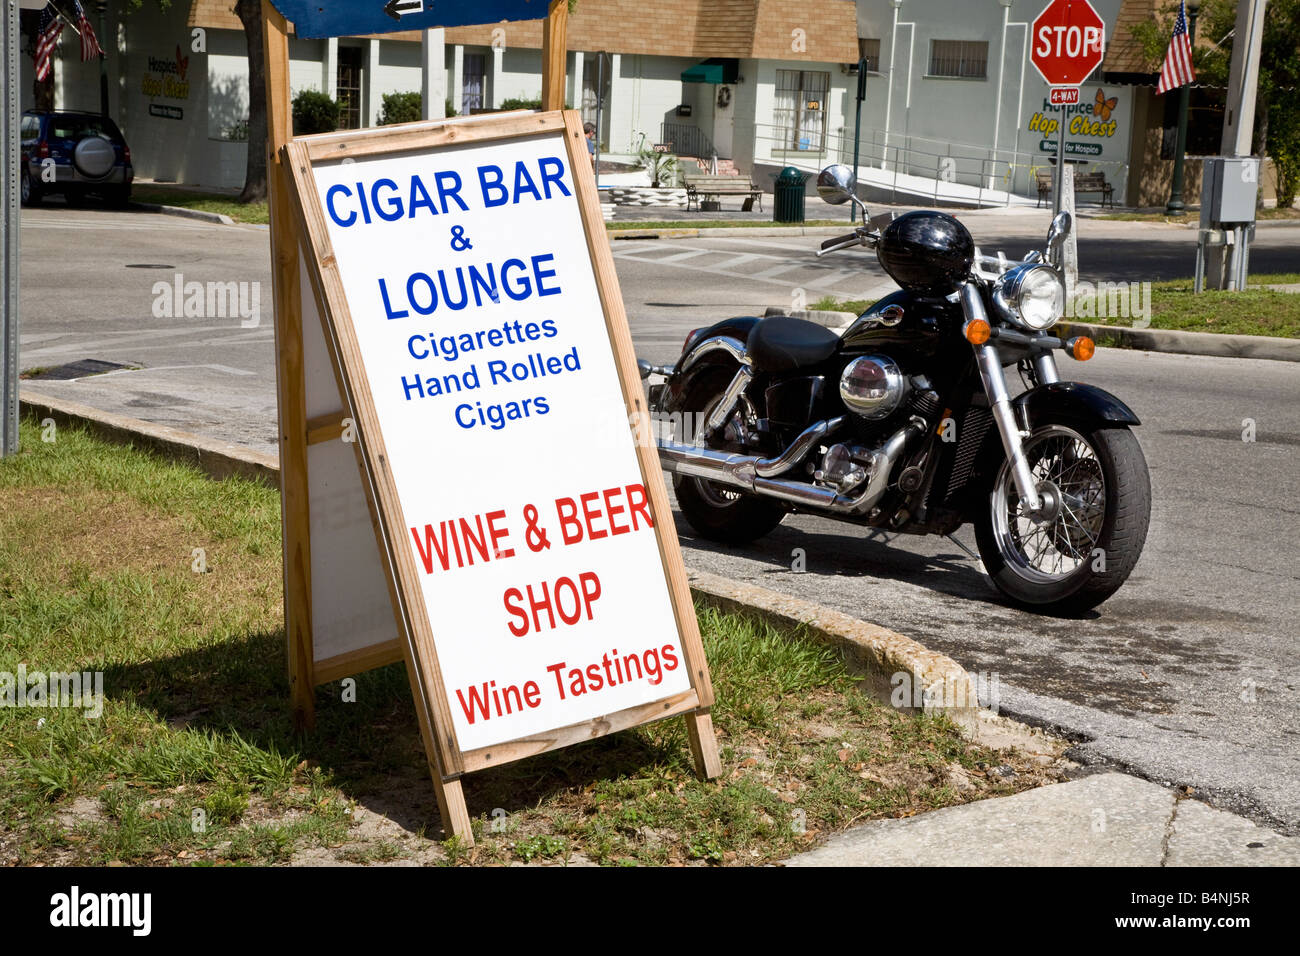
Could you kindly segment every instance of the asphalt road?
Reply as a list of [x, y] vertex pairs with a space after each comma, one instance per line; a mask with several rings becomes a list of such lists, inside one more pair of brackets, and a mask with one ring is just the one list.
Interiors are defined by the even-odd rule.
[[[1300, 654], [1297, 650], [1300, 505], [1296, 504], [1300, 433], [1300, 365], [1102, 350], [1093, 362], [1066, 371], [1118, 393], [1139, 415], [1154, 488], [1154, 520], [1143, 558], [1125, 589], [1086, 620], [1068, 621], [1027, 614], [1001, 604], [971, 558], [945, 539], [868, 539], [861, 531], [818, 519], [795, 518], [752, 547], [733, 552], [695, 539], [678, 520], [688, 564], [822, 602], [900, 631], [994, 679], [1001, 710], [1060, 728], [1077, 739], [1081, 758], [1113, 763], [1154, 780], [1192, 787], [1215, 803], [1300, 833]], [[23, 368], [90, 358], [126, 363], [140, 368], [67, 382], [40, 382], [41, 391], [272, 451], [276, 424], [267, 231], [253, 227], [222, 227], [142, 213], [114, 213], [53, 207], [23, 213]], [[615, 242], [615, 257], [638, 351], [654, 361], [673, 361], [687, 330], [721, 317], [813, 302], [824, 294], [860, 298], [892, 289], [872, 258], [857, 251], [814, 260], [817, 238], [748, 238]], [[1179, 228], [1084, 220], [1079, 224], [1083, 278], [1146, 281], [1190, 275], [1195, 233]], [[246, 329], [239, 318], [155, 318], [153, 285], [179, 274], [187, 281], [260, 282], [261, 323]], [[982, 248], [1018, 257], [1042, 241], [1047, 213], [964, 215]], [[1300, 271], [1300, 227], [1261, 229], [1251, 260], [1256, 271]], [[795, 548], [806, 553], [807, 573], [790, 570]], [[1257, 441], [1242, 442], [1243, 419], [1256, 421]], [[957, 537], [973, 548], [973, 536], [964, 528]]]

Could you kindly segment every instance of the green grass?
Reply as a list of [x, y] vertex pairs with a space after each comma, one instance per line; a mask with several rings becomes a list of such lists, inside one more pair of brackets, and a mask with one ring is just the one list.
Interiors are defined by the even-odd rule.
[[[1294, 338], [1300, 337], [1300, 294], [1276, 291], [1262, 286], [1300, 283], [1300, 273], [1251, 275], [1250, 285], [1244, 292], [1206, 291], [1196, 296], [1191, 279], [1153, 283], [1151, 291], [1151, 328], [1156, 329], [1270, 336]], [[860, 314], [875, 303], [871, 300], [841, 300], [827, 296], [812, 304], [810, 309], [842, 311]], [[1133, 327], [1133, 319], [1101, 317], [1077, 314], [1077, 321], [1093, 324]]]
[[[356, 703], [343, 703], [339, 682], [317, 688], [317, 730], [304, 737], [291, 731], [282, 622], [278, 494], [242, 479], [214, 482], [189, 469], [64, 428], [47, 444], [35, 422], [24, 422], [21, 452], [0, 465], [0, 671], [100, 671], [106, 699], [98, 719], [71, 708], [0, 708], [0, 864], [163, 865], [412, 860], [440, 864], [564, 863], [579, 855], [603, 864], [756, 863], [780, 858], [858, 820], [914, 813], [1056, 780], [1056, 771], [1007, 751], [989, 752], [967, 742], [947, 719], [908, 716], [862, 696], [837, 656], [812, 640], [704, 609], [699, 618], [718, 697], [714, 711], [724, 768], [722, 779], [704, 783], [694, 777], [683, 721], [665, 721], [466, 777], [464, 785], [479, 844], [443, 841], [404, 669], [399, 664], [357, 675]], [[1010, 763], [1020, 774], [1010, 783], [984, 769]], [[196, 574], [196, 548], [204, 551], [205, 571]], [[955, 787], [953, 770], [976, 786]]]
[[[1251, 276], [1249, 288], [1240, 292], [1208, 290], [1198, 295], [1194, 293], [1192, 279], [1154, 283], [1151, 292], [1151, 329], [1300, 338], [1300, 294], [1261, 288], [1266, 284], [1286, 284], [1300, 281], [1293, 273], [1264, 276]], [[1120, 317], [1091, 317], [1078, 314], [1078, 321], [1103, 325], [1133, 327], [1133, 320]]]
[[169, 187], [162, 187], [145, 184], [136, 184], [132, 190], [132, 201], [140, 203], [170, 205], [229, 216], [237, 222], [261, 224], [269, 223], [268, 205], [265, 200], [247, 203], [240, 202], [237, 198], [223, 194]]
[[844, 226], [846, 232], [851, 231], [855, 224], [846, 219], [836, 220], [812, 220], [802, 223], [780, 223], [764, 220], [679, 220], [647, 221], [617, 220], [606, 222], [607, 231], [696, 229], [705, 228], [757, 228], [799, 226], [813, 227], [832, 226]]

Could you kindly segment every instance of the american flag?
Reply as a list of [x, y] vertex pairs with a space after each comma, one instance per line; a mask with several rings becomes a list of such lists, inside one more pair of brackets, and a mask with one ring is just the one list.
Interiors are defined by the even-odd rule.
[[1195, 78], [1192, 62], [1192, 47], [1189, 35], [1184, 2], [1180, 2], [1180, 6], [1171, 41], [1162, 68], [1156, 94], [1160, 95], [1193, 82]]
[[83, 62], [104, 54], [92, 27], [79, 0], [73, 0], [77, 21], [77, 28], [80, 34], [81, 42], [81, 58]]
[[51, 2], [42, 11], [38, 26], [38, 35], [34, 60], [35, 78], [39, 81], [43, 81], [51, 74], [52, 56], [59, 36], [63, 28], [63, 23]]

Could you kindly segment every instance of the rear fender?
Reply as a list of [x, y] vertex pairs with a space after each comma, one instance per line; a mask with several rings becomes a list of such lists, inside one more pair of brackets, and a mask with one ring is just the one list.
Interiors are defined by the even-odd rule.
[[743, 354], [752, 330], [761, 319], [752, 316], [730, 318], [695, 333], [676, 365], [676, 370], [668, 381], [664, 397], [664, 411], [676, 410], [693, 383], [703, 375], [715, 374], [719, 368], [735, 370], [739, 363], [738, 354]]

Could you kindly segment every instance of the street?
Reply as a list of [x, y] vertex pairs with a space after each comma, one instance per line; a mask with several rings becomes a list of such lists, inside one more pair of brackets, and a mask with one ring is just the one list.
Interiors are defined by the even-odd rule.
[[[805, 597], [899, 631], [954, 658], [973, 673], [997, 674], [1001, 710], [1057, 728], [1078, 742], [1080, 755], [1162, 782], [1189, 786], [1218, 805], [1300, 833], [1300, 654], [1296, 646], [1299, 506], [1294, 499], [1300, 437], [1300, 366], [1288, 363], [1102, 350], [1091, 363], [1062, 370], [1113, 391], [1136, 411], [1153, 481], [1154, 517], [1144, 556], [1126, 587], [1084, 621], [1038, 617], [1002, 605], [970, 557], [949, 541], [915, 538], [882, 540], [822, 519], [790, 518], [772, 535], [741, 551], [721, 550], [679, 526], [688, 565]], [[37, 391], [273, 452], [277, 433], [268, 234], [263, 228], [219, 226], [165, 216], [50, 207], [22, 212], [22, 368], [48, 368], [87, 358], [134, 367], [85, 379], [34, 382]], [[823, 296], [870, 298], [894, 288], [869, 253], [855, 251], [814, 259], [821, 237], [616, 240], [614, 253], [635, 342], [642, 358], [672, 363], [688, 331], [730, 314], [761, 314], [768, 306], [807, 307]], [[1080, 257], [1084, 279], [1152, 281], [1190, 276], [1196, 232], [1178, 227], [1081, 220]], [[157, 318], [155, 282], [171, 286], [179, 272], [186, 282], [260, 283], [259, 317]], [[984, 252], [1004, 249], [1013, 259], [1042, 244], [1049, 212], [962, 214]], [[1300, 271], [1300, 227], [1260, 229], [1251, 262], [1255, 272]], [[796, 548], [806, 553], [807, 573], [790, 570]], [[1241, 440], [1247, 418], [1256, 423], [1256, 441]], [[963, 528], [957, 537], [973, 549], [973, 533]]]

